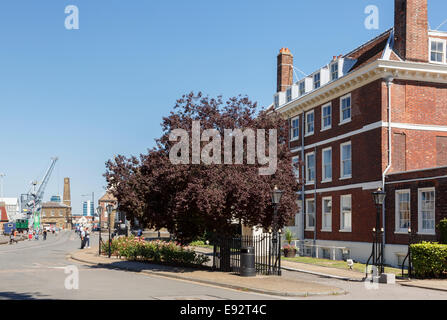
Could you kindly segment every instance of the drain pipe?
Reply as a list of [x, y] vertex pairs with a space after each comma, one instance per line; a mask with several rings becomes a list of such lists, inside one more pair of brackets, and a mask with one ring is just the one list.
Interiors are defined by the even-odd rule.
[[[387, 87], [388, 105], [388, 165], [382, 175], [382, 181], [383, 191], [386, 192], [385, 187], [386, 187], [385, 183], [385, 179], [386, 175], [391, 168], [392, 164], [392, 139], [391, 112], [392, 108], [391, 103], [391, 86], [394, 80], [393, 76], [390, 75], [385, 79]], [[384, 231], [382, 237], [383, 251], [385, 251], [385, 247], [386, 239], [385, 235], [386, 217], [386, 209], [385, 211], [386, 203], [386, 196], [384, 202], [382, 206], [382, 223]]]
[[305, 212], [306, 206], [305, 208], [306, 203], [305, 198], [305, 173], [306, 168], [305, 167], [305, 163], [304, 136], [305, 132], [304, 128], [305, 124], [305, 113], [303, 109], [301, 119], [302, 117], [301, 136], [301, 156], [302, 170], [301, 174], [302, 180], [303, 181], [301, 194], [302, 202], [302, 213], [300, 218], [300, 222], [302, 227], [302, 231], [301, 229], [302, 235], [301, 240], [305, 241]]

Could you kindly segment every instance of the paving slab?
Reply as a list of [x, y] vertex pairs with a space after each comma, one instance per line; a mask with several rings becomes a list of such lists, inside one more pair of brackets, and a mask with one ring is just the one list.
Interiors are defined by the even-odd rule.
[[258, 276], [251, 278], [247, 278], [241, 277], [237, 274], [233, 274], [201, 269], [183, 268], [129, 261], [113, 257], [109, 259], [108, 257], [98, 256], [97, 248], [78, 250], [70, 255], [71, 259], [81, 262], [95, 265], [101, 267], [139, 272], [160, 276], [185, 280], [240, 290], [266, 294], [280, 296], [301, 297], [323, 295], [329, 295], [346, 294], [346, 291], [336, 287], [308, 281], [302, 281], [290, 278], [274, 276]]

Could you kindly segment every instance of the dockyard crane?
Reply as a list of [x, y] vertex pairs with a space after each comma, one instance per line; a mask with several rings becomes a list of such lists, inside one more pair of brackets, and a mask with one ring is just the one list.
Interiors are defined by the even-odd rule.
[[[51, 163], [44, 176], [44, 177], [39, 185], [38, 181], [33, 181], [31, 189], [29, 190], [27, 194], [21, 194], [21, 213], [26, 215], [29, 220], [34, 215], [34, 227], [37, 228], [40, 226], [40, 214], [45, 190], [47, 186], [52, 173], [56, 163], [59, 157], [51, 158]], [[39, 186], [36, 192], [37, 185]]]

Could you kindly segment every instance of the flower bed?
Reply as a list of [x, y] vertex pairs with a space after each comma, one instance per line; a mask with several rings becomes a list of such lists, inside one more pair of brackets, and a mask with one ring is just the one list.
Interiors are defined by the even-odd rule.
[[[154, 241], [146, 241], [137, 237], [121, 237], [112, 240], [111, 247], [111, 254], [119, 257], [123, 257], [130, 261], [139, 261], [155, 263], [162, 263], [171, 265], [190, 266], [203, 266], [203, 264], [209, 261], [209, 257], [197, 253], [193, 250], [184, 247], [174, 242]], [[108, 253], [108, 243], [104, 243], [102, 246], [102, 252], [106, 254]]]

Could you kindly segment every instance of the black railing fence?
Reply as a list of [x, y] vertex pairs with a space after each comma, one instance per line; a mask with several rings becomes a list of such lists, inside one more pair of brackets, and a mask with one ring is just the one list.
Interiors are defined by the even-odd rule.
[[216, 238], [212, 243], [214, 247], [213, 254], [213, 269], [225, 272], [240, 273], [241, 248], [246, 247], [253, 247], [255, 252], [255, 266], [258, 274], [267, 275], [281, 275], [281, 237], [280, 233], [276, 238], [274, 234], [268, 233], [255, 236], [223, 237]]

